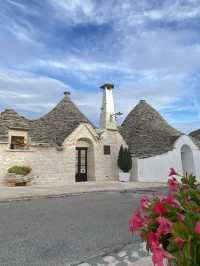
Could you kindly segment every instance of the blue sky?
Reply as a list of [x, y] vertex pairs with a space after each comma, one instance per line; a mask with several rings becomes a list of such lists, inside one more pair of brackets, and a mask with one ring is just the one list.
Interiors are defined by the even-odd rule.
[[189, 132], [200, 127], [200, 4], [200, 0], [75, 0], [0, 0], [0, 111], [6, 108], [14, 108], [21, 114], [31, 118], [37, 118], [50, 110], [62, 97], [65, 90], [71, 91], [73, 100], [92, 122], [98, 124], [101, 101], [101, 91], [98, 87], [107, 81], [115, 84], [114, 96], [117, 110], [124, 113], [122, 120], [140, 99], [145, 99], [157, 109], [173, 125], [185, 132]]

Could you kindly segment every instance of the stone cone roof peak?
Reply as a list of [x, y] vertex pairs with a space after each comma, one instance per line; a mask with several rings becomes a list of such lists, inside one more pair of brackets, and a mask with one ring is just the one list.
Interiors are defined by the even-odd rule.
[[77, 126], [84, 121], [90, 123], [86, 117], [77, 107], [71, 100], [69, 94], [65, 93], [63, 98], [55, 107], [55, 108], [44, 116], [37, 120], [30, 121], [31, 129], [32, 127], [31, 133], [32, 131], [31, 137], [33, 141], [40, 142], [46, 142], [55, 143], [61, 145], [68, 135], [72, 133]]
[[29, 134], [33, 142], [40, 143], [45, 143], [61, 145], [63, 142], [83, 121], [91, 124], [85, 116], [70, 99], [69, 94], [65, 94], [62, 100], [48, 113], [42, 117], [36, 120], [29, 120], [19, 115], [18, 113], [11, 109], [6, 110], [0, 114], [0, 140], [8, 140], [8, 131], [10, 128], [19, 129], [24, 129], [29, 130]]
[[166, 120], [151, 106], [144, 100], [141, 100], [136, 106], [128, 115], [122, 124], [120, 131], [128, 145], [133, 156], [140, 158], [150, 157], [161, 154], [173, 149], [173, 145], [175, 141], [181, 134], [181, 133], [168, 124]]

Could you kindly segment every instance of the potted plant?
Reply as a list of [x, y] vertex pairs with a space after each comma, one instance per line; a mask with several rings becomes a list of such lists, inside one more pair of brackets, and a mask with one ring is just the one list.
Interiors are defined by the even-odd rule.
[[123, 182], [126, 182], [130, 180], [130, 171], [132, 168], [132, 160], [130, 152], [129, 152], [128, 148], [121, 146], [119, 151], [118, 160], [118, 166], [120, 170], [119, 173], [119, 180]]
[[129, 223], [130, 231], [139, 235], [142, 240], [146, 242], [147, 248], [151, 253], [153, 262], [155, 266], [164, 266], [164, 260], [167, 260], [168, 265], [183, 266], [200, 266], [200, 194], [199, 185], [197, 182], [196, 177], [191, 175], [184, 177], [180, 175], [172, 168], [170, 172], [170, 178], [168, 182], [169, 190], [168, 195], [161, 197], [156, 196], [152, 198], [144, 197], [142, 198], [140, 203], [141, 207], [138, 211], [134, 213]]
[[8, 169], [8, 172], [6, 176], [6, 181], [8, 185], [13, 186], [23, 186], [30, 185], [31, 182], [33, 178], [31, 174], [32, 169], [28, 166], [19, 166], [15, 165]]

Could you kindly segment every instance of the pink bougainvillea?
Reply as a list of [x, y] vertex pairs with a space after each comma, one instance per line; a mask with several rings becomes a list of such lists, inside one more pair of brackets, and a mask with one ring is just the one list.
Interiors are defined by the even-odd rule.
[[173, 259], [175, 257], [168, 252], [163, 249], [164, 248], [159, 247], [155, 247], [152, 251], [152, 259], [153, 263], [157, 266], [164, 266], [164, 262], [163, 262], [165, 258], [169, 259]]
[[178, 192], [179, 190], [179, 184], [175, 177], [171, 177], [173, 178], [168, 180], [168, 184], [170, 191], [174, 192]]
[[142, 198], [140, 202], [141, 206], [141, 207], [143, 211], [146, 211], [150, 203], [150, 201], [149, 197], [145, 196], [143, 197]]
[[172, 260], [175, 265], [194, 266], [200, 266], [200, 197], [199, 184], [194, 176], [187, 176], [181, 178], [181, 183], [174, 177], [177, 176], [182, 177], [172, 168], [170, 170], [168, 185], [168, 194], [163, 197], [161, 196], [151, 197], [153, 198], [145, 197], [142, 198], [140, 204], [140, 209], [134, 214], [129, 222], [130, 230], [140, 236], [143, 241], [146, 241], [148, 249], [149, 249], [152, 255], [152, 260], [155, 266], [164, 266], [164, 259]]
[[170, 177], [173, 176], [178, 176], [178, 174], [175, 170], [174, 168], [170, 168], [170, 171], [168, 176]]
[[158, 214], [156, 215], [161, 215], [161, 216], [165, 214], [167, 210], [166, 209], [164, 204], [160, 201], [156, 202], [156, 203], [153, 209], [154, 213]]
[[196, 224], [195, 228], [195, 232], [196, 234], [200, 234], [200, 222], [199, 220]]
[[141, 228], [144, 224], [143, 218], [142, 220], [139, 210], [138, 212], [134, 213], [132, 217], [129, 222], [129, 227], [132, 232], [136, 231]]
[[173, 227], [173, 223], [168, 219], [164, 217], [159, 217], [158, 216], [157, 221], [159, 225], [158, 229], [157, 231], [159, 235], [166, 235], [170, 233], [171, 233], [172, 227]]
[[184, 244], [185, 244], [185, 240], [182, 238], [178, 236], [178, 237], [175, 238], [175, 242], [180, 249], [183, 248]]

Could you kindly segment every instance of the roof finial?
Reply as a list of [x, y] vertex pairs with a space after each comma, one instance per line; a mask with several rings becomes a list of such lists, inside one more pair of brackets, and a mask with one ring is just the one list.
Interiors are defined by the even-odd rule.
[[114, 88], [114, 85], [110, 83], [106, 83], [99, 88], [104, 89], [109, 89], [109, 90]]
[[140, 102], [141, 103], [146, 103], [146, 100], [145, 99], [141, 99]]
[[71, 95], [72, 94], [68, 91], [64, 91], [64, 95], [67, 96], [67, 95]]

